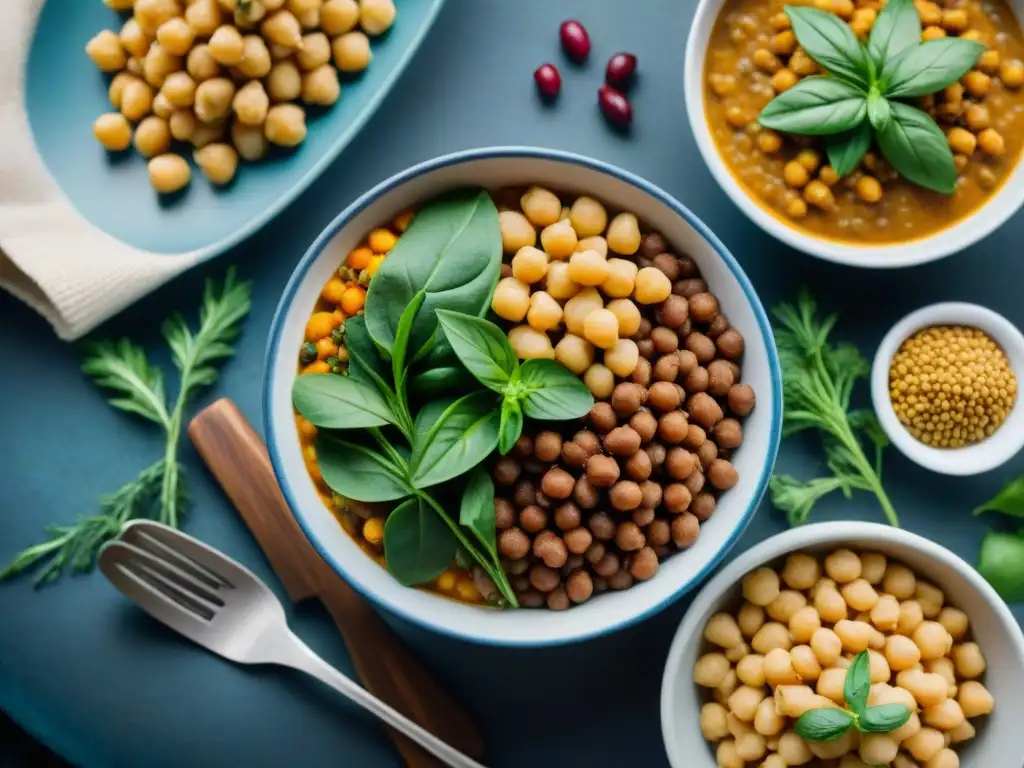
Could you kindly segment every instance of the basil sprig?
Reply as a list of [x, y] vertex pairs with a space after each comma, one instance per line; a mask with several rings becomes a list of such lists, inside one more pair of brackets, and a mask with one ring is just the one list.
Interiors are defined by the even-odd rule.
[[900, 727], [908, 721], [912, 713], [904, 704], [887, 704], [867, 707], [871, 683], [869, 654], [863, 650], [855, 656], [846, 674], [843, 693], [848, 709], [827, 707], [806, 712], [797, 719], [794, 729], [797, 734], [807, 741], [829, 741], [839, 738], [853, 726], [863, 733], [887, 733]]
[[921, 20], [912, 0], [890, 0], [874, 22], [866, 45], [862, 45], [845, 22], [833, 14], [815, 8], [786, 6], [785, 10], [799, 44], [830, 76], [807, 77], [777, 96], [762, 111], [758, 120], [763, 127], [795, 134], [826, 136], [829, 161], [840, 178], [857, 167], [874, 140], [886, 160], [911, 183], [949, 195], [956, 186], [956, 171], [951, 150], [942, 131], [926, 113], [899, 100], [934, 94], [957, 80], [973, 66], [985, 47], [979, 42], [948, 37], [921, 43]]

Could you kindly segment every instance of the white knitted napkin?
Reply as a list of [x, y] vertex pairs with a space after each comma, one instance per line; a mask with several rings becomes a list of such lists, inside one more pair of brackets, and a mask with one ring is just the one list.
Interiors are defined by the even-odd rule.
[[4, 20], [0, 27], [0, 285], [44, 316], [63, 340], [75, 340], [143, 296], [204, 258], [200, 251], [178, 254], [158, 254], [134, 248], [91, 225], [66, 199], [46, 169], [34, 145], [24, 105], [25, 67], [38, 14], [45, 0], [2, 0]]

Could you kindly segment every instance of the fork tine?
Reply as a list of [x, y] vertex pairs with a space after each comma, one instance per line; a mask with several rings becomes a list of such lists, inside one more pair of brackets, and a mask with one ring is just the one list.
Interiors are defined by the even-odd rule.
[[129, 569], [128, 565], [136, 556], [130, 545], [114, 540], [104, 545], [99, 556], [99, 569], [118, 590], [154, 618], [193, 640], [201, 643], [201, 637], [209, 626], [209, 621], [162, 591], [156, 589]]
[[216, 614], [212, 609], [192, 597], [163, 574], [145, 562], [132, 560], [126, 560], [117, 566], [129, 576], [139, 580], [161, 593], [169, 599], [189, 610], [205, 621], [211, 621]]
[[221, 577], [154, 537], [148, 528], [137, 526], [126, 526], [119, 538], [123, 541], [150, 553], [159, 559], [170, 563], [196, 580], [210, 588], [216, 590], [223, 588], [234, 588], [234, 586]]
[[153, 577], [172, 584], [175, 588], [186, 593], [190, 599], [206, 605], [206, 608], [215, 613], [220, 608], [224, 607], [225, 603], [224, 599], [209, 588], [206, 583], [192, 577], [187, 573], [177, 568], [174, 563], [169, 563], [145, 549], [123, 542], [127, 546], [136, 554], [136, 558], [132, 561], [132, 566], [137, 565], [152, 573]]
[[150, 520], [136, 520], [128, 523], [122, 530], [121, 537], [130, 539], [143, 533], [190, 561], [229, 588], [249, 582], [253, 582], [270, 591], [257, 576], [243, 566], [233, 561], [225, 555], [180, 531]]

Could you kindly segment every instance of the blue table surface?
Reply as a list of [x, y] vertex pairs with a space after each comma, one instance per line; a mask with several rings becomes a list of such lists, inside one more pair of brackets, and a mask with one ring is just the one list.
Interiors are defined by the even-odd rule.
[[[1018, 257], [1024, 225], [1021, 215], [969, 251], [930, 266], [893, 272], [859, 271], [818, 262], [774, 242], [745, 218], [714, 183], [697, 151], [684, 113], [682, 85], [683, 50], [695, 3], [669, 0], [552, 0], [524, 3], [451, 0], [416, 60], [357, 140], [306, 193], [263, 231], [221, 259], [173, 282], [101, 329], [101, 335], [130, 334], [166, 363], [158, 323], [173, 310], [195, 306], [203, 279], [234, 263], [255, 282], [254, 307], [237, 352], [217, 386], [202, 397], [231, 396], [258, 426], [265, 335], [280, 292], [306, 246], [336, 213], [365, 189], [417, 161], [468, 147], [520, 143], [573, 150], [618, 164], [663, 187], [701, 216], [742, 262], [767, 305], [792, 296], [800, 282], [810, 284], [821, 303], [842, 313], [838, 335], [858, 343], [868, 356], [890, 325], [908, 311], [938, 300], [964, 300], [985, 304], [1024, 326]], [[399, 758], [374, 720], [317, 684], [285, 670], [235, 667], [182, 640], [129, 605], [97, 574], [35, 592], [27, 579], [0, 586], [0, 707], [71, 762], [86, 766], [399, 766]], [[439, 637], [394, 619], [393, 624], [480, 720], [493, 766], [664, 766], [658, 706], [662, 665], [684, 601], [637, 627], [577, 646], [540, 650], [498, 650]], [[0, 560], [36, 541], [43, 525], [93, 511], [97, 496], [118, 487], [159, 454], [161, 439], [144, 424], [112, 409], [79, 371], [80, 354], [55, 338], [44, 322], [4, 293], [0, 296]], [[973, 560], [988, 522], [970, 517], [969, 510], [1024, 469], [1022, 457], [987, 475], [961, 480], [929, 474], [890, 449], [886, 461], [886, 484], [905, 525]], [[244, 562], [279, 587], [250, 536], [188, 445], [181, 447], [195, 502], [187, 530]], [[628, 137], [608, 131], [595, 105], [606, 57], [622, 49], [639, 55], [641, 76], [633, 98], [636, 124]], [[351, 672], [342, 643], [325, 611], [315, 603], [288, 609], [293, 628], [331, 662]], [[559, 54], [557, 26], [569, 16], [585, 21], [595, 46], [588, 67], [569, 66]], [[786, 442], [778, 469], [804, 475], [822, 471], [820, 449], [811, 436]], [[563, 71], [564, 87], [556, 108], [544, 108], [535, 97], [531, 72], [544, 61], [555, 61]], [[873, 498], [860, 495], [849, 501], [828, 499], [815, 519], [881, 519]], [[784, 529], [786, 521], [765, 501], [736, 552]]]

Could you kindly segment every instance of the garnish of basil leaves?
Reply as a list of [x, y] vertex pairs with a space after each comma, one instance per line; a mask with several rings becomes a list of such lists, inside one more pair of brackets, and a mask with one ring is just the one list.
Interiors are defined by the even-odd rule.
[[985, 47], [976, 41], [948, 37], [921, 43], [921, 20], [912, 0], [890, 0], [877, 16], [866, 45], [862, 45], [845, 22], [833, 14], [815, 8], [788, 6], [784, 7], [799, 45], [830, 75], [807, 77], [774, 98], [762, 111], [758, 120], [763, 127], [795, 134], [825, 136], [829, 161], [840, 178], [855, 169], [874, 141], [887, 161], [905, 178], [920, 187], [950, 195], [956, 187], [956, 170], [947, 139], [930, 115], [899, 100], [934, 94], [959, 79], [974, 65]]
[[912, 713], [904, 704], [867, 705], [871, 685], [870, 672], [870, 659], [867, 651], [862, 651], [855, 656], [846, 674], [843, 693], [848, 709], [829, 707], [809, 711], [798, 717], [793, 730], [802, 738], [809, 741], [829, 741], [839, 738], [853, 726], [863, 733], [887, 733], [897, 729], [908, 721]]

